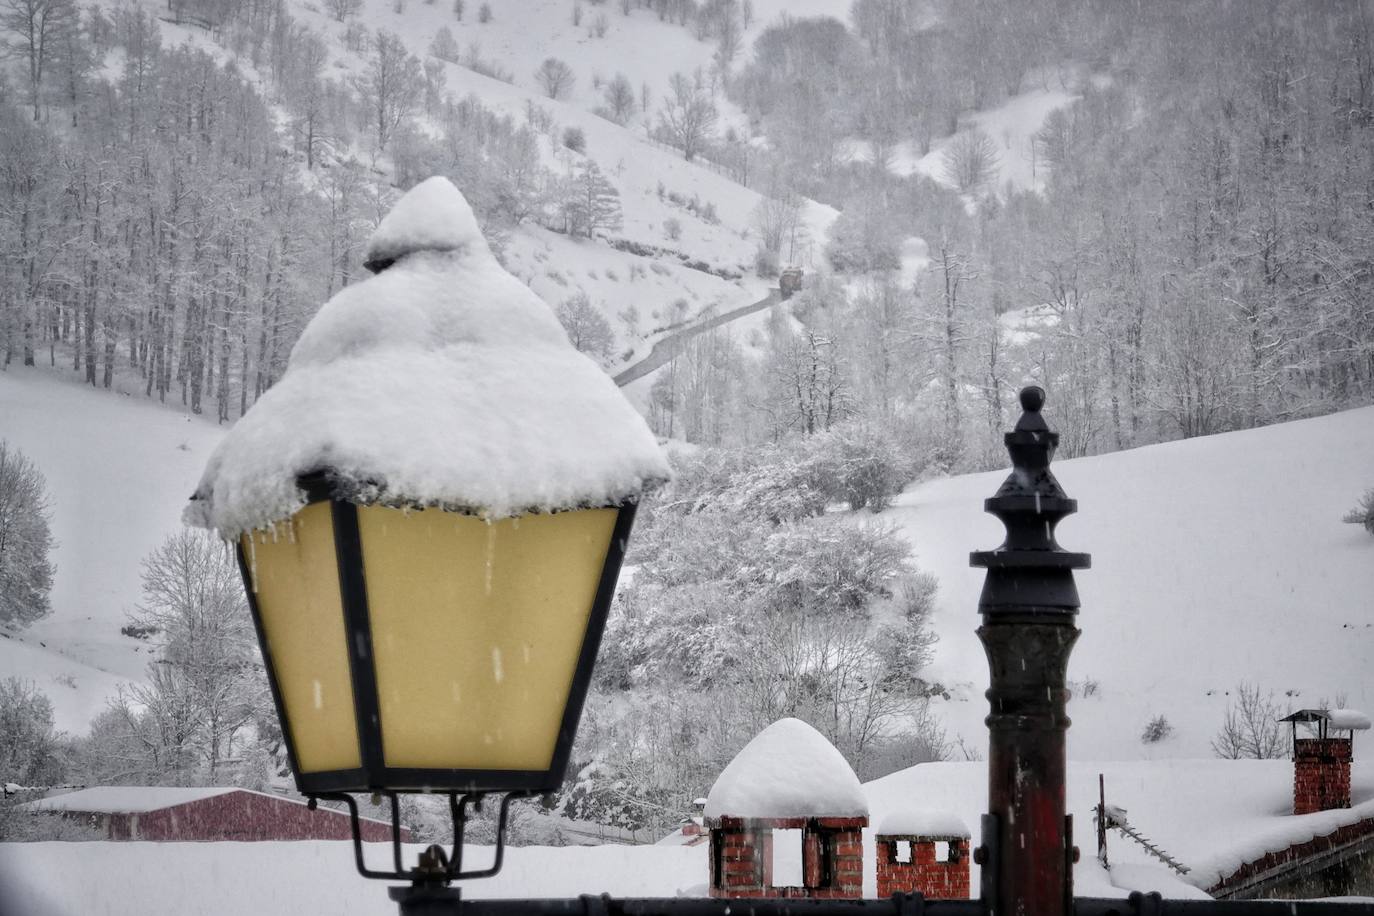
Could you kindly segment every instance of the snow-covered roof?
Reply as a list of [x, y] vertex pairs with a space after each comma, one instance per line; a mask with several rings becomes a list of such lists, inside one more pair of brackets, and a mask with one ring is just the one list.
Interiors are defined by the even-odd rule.
[[1327, 710], [1328, 727], [1336, 729], [1353, 730], [1368, 730], [1371, 726], [1371, 718], [1362, 712], [1351, 709]]
[[[1164, 760], [1092, 762], [1068, 761], [1066, 808], [1078, 824], [1091, 824], [1098, 797], [1098, 775], [1103, 773], [1108, 803], [1130, 811], [1130, 824], [1191, 870], [1182, 880], [1198, 888], [1208, 888], [1249, 862], [1374, 816], [1374, 760], [1355, 760], [1352, 767], [1352, 807], [1293, 816], [1293, 763], [1288, 760]], [[911, 799], [935, 799], [972, 825], [987, 809], [987, 763], [976, 761], [919, 764], [864, 785], [876, 824], [885, 825], [888, 816], [908, 809]], [[1143, 849], [1114, 830], [1107, 837], [1112, 881], [1128, 888], [1117, 869], [1120, 865], [1160, 866]], [[1074, 872], [1079, 875], [1096, 860], [1086, 854]]]
[[744, 747], [718, 777], [707, 798], [704, 813], [706, 819], [726, 816], [746, 818], [863, 817], [868, 816], [868, 803], [857, 777], [845, 759], [825, 737], [805, 722], [794, 718], [786, 718], [769, 725]]
[[410, 190], [380, 224], [367, 250], [368, 261], [387, 268], [372, 278], [345, 288], [324, 305], [302, 333], [283, 376], [236, 424], [213, 454], [185, 516], [188, 523], [218, 530], [225, 538], [285, 520], [304, 504], [297, 476], [326, 469], [351, 498], [397, 505], [440, 506], [496, 518], [531, 512], [616, 504], [669, 476], [669, 465], [644, 421], [600, 367], [575, 349], [549, 307], [499, 265], [482, 236], [469, 204], [450, 182], [436, 176]]
[[875, 834], [888, 836], [967, 837], [971, 835], [965, 821], [957, 814], [948, 810], [908, 807], [900, 807], [889, 811], [877, 822]]
[[1350, 709], [1338, 709], [1334, 710], [1320, 708], [1316, 709], [1302, 709], [1283, 717], [1279, 721], [1286, 722], [1303, 723], [1326, 722], [1329, 728], [1340, 730], [1365, 730], [1370, 728], [1370, 719], [1365, 713]]
[[231, 787], [170, 787], [102, 786], [93, 787], [25, 803], [18, 807], [38, 811], [68, 811], [106, 813], [143, 813], [189, 803], [241, 790]]

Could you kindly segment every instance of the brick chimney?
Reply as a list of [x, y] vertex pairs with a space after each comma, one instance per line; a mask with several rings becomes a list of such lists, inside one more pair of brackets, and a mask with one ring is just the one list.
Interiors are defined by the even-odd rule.
[[920, 893], [930, 899], [968, 899], [970, 894], [970, 855], [969, 831], [961, 819], [951, 812], [904, 810], [890, 813], [878, 824], [875, 832], [877, 893], [881, 899], [896, 893]]
[[[1358, 711], [1346, 709], [1302, 709], [1279, 720], [1291, 724], [1294, 767], [1294, 815], [1351, 807], [1351, 766], [1354, 731], [1370, 729], [1370, 719]], [[1298, 737], [1297, 728], [1302, 723], [1314, 737]]]
[[1294, 814], [1305, 814], [1324, 810], [1351, 807], [1351, 759], [1352, 743], [1349, 738], [1328, 738], [1297, 738], [1294, 742]]
[[876, 838], [877, 862], [876, 866], [877, 896], [884, 899], [895, 893], [920, 893], [931, 899], [968, 899], [970, 895], [970, 864], [969, 841], [967, 837], [943, 837], [882, 835]]
[[[723, 771], [706, 799], [703, 825], [710, 833], [710, 896], [720, 898], [778, 897], [832, 899], [860, 899], [863, 894], [863, 830], [869, 823], [867, 801], [857, 777], [842, 755], [812, 726], [791, 717], [771, 724], [745, 746]], [[774, 874], [774, 852], [778, 851], [785, 874]], [[800, 874], [793, 870], [791, 852], [799, 854]]]

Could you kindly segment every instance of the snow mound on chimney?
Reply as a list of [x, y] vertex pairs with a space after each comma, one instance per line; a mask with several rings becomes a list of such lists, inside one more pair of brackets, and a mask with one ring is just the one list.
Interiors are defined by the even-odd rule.
[[705, 818], [730, 817], [753, 818], [838, 817], [866, 817], [869, 813], [867, 799], [853, 770], [837, 749], [812, 726], [796, 718], [785, 718], [771, 724], [746, 745], [723, 771], [709, 793], [704, 812]]

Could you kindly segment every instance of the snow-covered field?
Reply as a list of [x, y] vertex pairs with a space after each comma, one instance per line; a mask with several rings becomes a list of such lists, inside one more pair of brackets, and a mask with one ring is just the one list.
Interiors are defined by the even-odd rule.
[[[1239, 760], [1071, 761], [1067, 776], [1066, 810], [1074, 817], [1074, 838], [1083, 855], [1075, 871], [1076, 894], [1113, 896], [1095, 884], [1103, 878], [1118, 888], [1149, 890], [1147, 882], [1164, 882], [1158, 889], [1168, 897], [1198, 896], [1187, 888], [1209, 887], [1244, 863], [1374, 815], [1374, 760], [1359, 760], [1374, 755], [1374, 742], [1363, 731], [1355, 740], [1355, 762], [1352, 775], [1352, 808], [1292, 816], [1293, 764], [1287, 760]], [[980, 815], [987, 810], [987, 764], [975, 761], [922, 764], [869, 783], [865, 787], [876, 824], [879, 812], [932, 808], [959, 816], [976, 837]], [[1103, 776], [1107, 803], [1125, 809], [1129, 823], [1190, 870], [1182, 882], [1133, 842], [1113, 831], [1108, 838], [1108, 857], [1114, 868], [1108, 876], [1096, 865], [1093, 810], [1098, 801], [1098, 774]]]
[[[1210, 744], [1242, 680], [1273, 691], [1279, 708], [1311, 707], [1343, 698], [1355, 709], [1374, 706], [1374, 540], [1360, 527], [1340, 520], [1372, 482], [1370, 456], [1374, 454], [1374, 407], [1307, 420], [1056, 463], [1052, 469], [1080, 510], [1061, 524], [1057, 538], [1066, 549], [1092, 553], [1092, 568], [1078, 573], [1082, 634], [1071, 658], [1069, 756], [1080, 759], [1211, 756]], [[986, 659], [974, 631], [983, 571], [968, 567], [968, 551], [996, 547], [1004, 533], [998, 521], [980, 510], [1005, 477], [1005, 471], [928, 482], [909, 489], [882, 518], [898, 525], [912, 541], [918, 563], [941, 581], [936, 624], [940, 638], [932, 676], [953, 688], [953, 701], [937, 703], [937, 711], [972, 749], [984, 749]], [[1143, 726], [1158, 714], [1166, 716], [1175, 734], [1156, 744], [1141, 743]], [[1053, 393], [1044, 413], [1055, 424]]]
[[[484, 107], [524, 125], [532, 108], [542, 110], [552, 123], [539, 142], [540, 160], [557, 175], [572, 175], [586, 160], [594, 161], [620, 194], [624, 226], [610, 235], [673, 252], [741, 278], [732, 280], [683, 266], [676, 255], [646, 257], [615, 249], [605, 242], [566, 237], [527, 222], [510, 233], [505, 250], [506, 266], [553, 306], [583, 292], [610, 322], [617, 338], [608, 365], [619, 368], [643, 356], [670, 327], [713, 310], [723, 312], [762, 298], [771, 284], [751, 272], [755, 249], [753, 213], [761, 194], [737, 183], [708, 162], [685, 161], [681, 153], [647, 137], [673, 73], [709, 69], [714, 43], [696, 40], [690, 29], [662, 20], [650, 9], [635, 9], [623, 16], [616, 4], [584, 5], [582, 25], [574, 27], [568, 0], [511, 0], [491, 4], [493, 18], [479, 23], [476, 3], [469, 3], [460, 22], [453, 14], [452, 3], [408, 2], [399, 15], [392, 0], [366, 0], [355, 22], [369, 30], [394, 32], [418, 58], [425, 59], [437, 30], [448, 27], [466, 60], [473, 54], [506, 70], [513, 82], [495, 79], [456, 63], [444, 64], [445, 90], [455, 98], [476, 97]], [[365, 71], [367, 56], [347, 50], [345, 28], [315, 2], [292, 3], [291, 14], [326, 40], [332, 57], [325, 76], [344, 81]], [[649, 91], [650, 117], [640, 114], [623, 127], [593, 112], [603, 105], [604, 81], [623, 71], [638, 93]], [[829, 225], [838, 214], [833, 208], [807, 201], [796, 256], [803, 267], [819, 266]], [[781, 14], [847, 16], [847, 4], [836, 0], [811, 0], [798, 6], [774, 0], [758, 3], [745, 45]], [[558, 100], [549, 99], [533, 75], [546, 56], [567, 61], [576, 79], [572, 92]], [[187, 43], [228, 61], [232, 56], [201, 29], [161, 22], [163, 41], [172, 47]], [[375, 158], [361, 144], [335, 151], [389, 170], [388, 157]], [[715, 99], [724, 124], [743, 124], [744, 118], [721, 93]], [[587, 141], [583, 154], [567, 149], [561, 141], [567, 128], [580, 129]], [[588, 28], [598, 15], [607, 17], [605, 37], [590, 37]], [[157, 13], [163, 9], [155, 0], [138, 0]], [[438, 129], [424, 117], [417, 119], [423, 129]], [[709, 204], [716, 217], [703, 218]], [[251, 79], [256, 71], [240, 65]]]
[[[1065, 548], [1092, 552], [1094, 568], [1079, 573], [1082, 636], [1071, 659], [1071, 756], [1081, 759], [1204, 757], [1239, 682], [1250, 681], [1275, 692], [1279, 706], [1311, 706], [1343, 696], [1353, 708], [1374, 706], [1369, 660], [1374, 656], [1374, 545], [1365, 531], [1339, 520], [1369, 484], [1369, 456], [1374, 454], [1374, 407], [1281, 425], [1056, 463], [1057, 477], [1081, 507], [1059, 530]], [[49, 480], [58, 569], [51, 617], [0, 642], [0, 669], [35, 680], [54, 700], [59, 727], [80, 733], [121, 678], [140, 678], [148, 657], [142, 644], [118, 633], [139, 597], [139, 562], [179, 525], [179, 513], [221, 431], [214, 424], [143, 400], [90, 390], [50, 371], [14, 368], [0, 374], [0, 426], [6, 439], [35, 459]], [[941, 638], [932, 674], [951, 689], [951, 701], [936, 703], [937, 714], [975, 751], [984, 747], [986, 660], [974, 634], [982, 572], [967, 567], [968, 552], [1000, 543], [1001, 526], [980, 508], [1005, 475], [998, 472], [927, 482], [909, 489], [881, 519], [898, 525], [912, 541], [919, 566], [940, 578], [936, 625]], [[1158, 744], [1142, 744], [1139, 736], [1148, 719], [1163, 714], [1175, 733]], [[1053, 398], [1045, 413], [1054, 422]]]
[[32, 680], [52, 699], [58, 729], [81, 733], [122, 679], [141, 679], [150, 656], [144, 643], [119, 634], [140, 595], [140, 562], [179, 526], [182, 509], [222, 431], [213, 422], [163, 406], [141, 396], [94, 390], [75, 381], [70, 374], [16, 367], [0, 373], [0, 436], [31, 458], [47, 478], [55, 569], [51, 615], [23, 631], [0, 631], [0, 673]]
[[[250, 914], [336, 914], [342, 916], [390, 916], [396, 912], [383, 883], [362, 878], [355, 873], [351, 843], [335, 841], [241, 843], [166, 843], [120, 842], [0, 844], [0, 916], [143, 916], [174, 913], [180, 916], [246, 916]], [[495, 878], [464, 884], [463, 895], [474, 898], [563, 897], [606, 892], [622, 896], [672, 896], [694, 887], [703, 896], [707, 879], [706, 847], [607, 846], [527, 847], [508, 849], [502, 872]], [[370, 846], [367, 860], [377, 868], [390, 856], [384, 847]], [[465, 854], [475, 867], [489, 860], [490, 850], [472, 847]], [[412, 862], [422, 847], [409, 847]]]
[[[1123, 898], [1132, 890], [1158, 890], [1171, 898], [1204, 896], [1198, 891], [1248, 860], [1374, 814], [1374, 761], [1359, 761], [1354, 769], [1353, 808], [1296, 817], [1291, 815], [1292, 764], [1286, 761], [1185, 760], [1071, 764], [1067, 808], [1075, 817], [1077, 842], [1084, 854], [1074, 871], [1076, 895]], [[0, 913], [33, 916], [138, 916], [155, 911], [195, 916], [240, 916], [244, 913], [303, 912], [359, 915], [395, 912], [380, 883], [357, 877], [347, 843], [318, 841], [245, 843], [141, 843], [115, 842], [0, 844]], [[467, 883], [462, 890], [470, 898], [563, 897], [604, 892], [619, 896], [704, 896], [709, 873], [706, 846], [598, 846], [509, 849], [504, 870], [495, 878]], [[863, 786], [874, 824], [914, 809], [945, 812], [975, 830], [986, 803], [987, 768], [980, 762], [922, 764]], [[1109, 836], [1110, 870], [1104, 870], [1093, 855], [1091, 820], [1099, 773], [1104, 775], [1109, 803], [1125, 808], [1131, 823], [1192, 870], [1180, 879], [1119, 834]], [[868, 897], [876, 892], [872, 831], [865, 839], [865, 887]], [[490, 850], [469, 847], [471, 862], [486, 862]], [[369, 863], [385, 857], [384, 847], [369, 845]]]
[[988, 184], [997, 189], [1009, 184], [1021, 190], [1042, 188], [1048, 172], [1043, 162], [1038, 161], [1034, 144], [1035, 134], [1040, 131], [1050, 113], [1073, 103], [1079, 96], [1058, 86], [1049, 88], [1035, 87], [1010, 98], [997, 107], [971, 114], [962, 121], [960, 131], [933, 144], [931, 151], [923, 156], [908, 143], [900, 148], [892, 163], [892, 171], [904, 175], [919, 173], [947, 185], [943, 161], [943, 151], [962, 134], [979, 129], [992, 140], [997, 150], [996, 179]]

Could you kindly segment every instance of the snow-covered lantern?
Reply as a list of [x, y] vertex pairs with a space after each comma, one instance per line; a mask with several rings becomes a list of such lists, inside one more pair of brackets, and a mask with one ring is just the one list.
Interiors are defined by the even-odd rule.
[[665, 457], [644, 422], [600, 368], [574, 349], [549, 307], [497, 264], [463, 195], [444, 178], [430, 178], [402, 197], [371, 238], [365, 262], [377, 275], [338, 292], [304, 329], [284, 375], [233, 428], [215, 452], [187, 512], [188, 522], [213, 529], [235, 544], [297, 785], [306, 795], [349, 792], [531, 793], [554, 790], [563, 777], [639, 496], [669, 473]]

